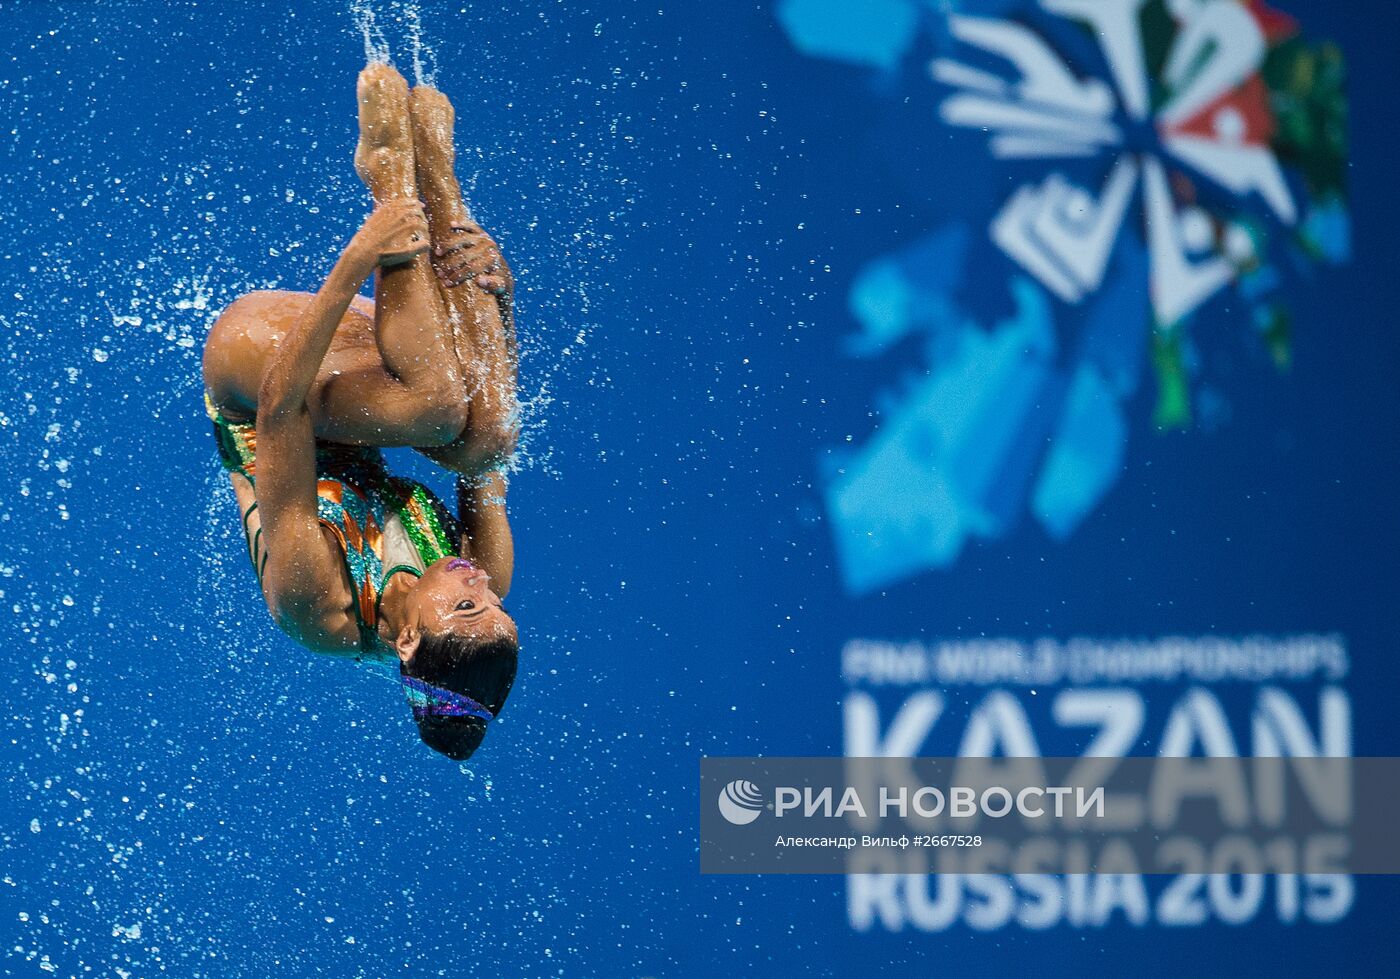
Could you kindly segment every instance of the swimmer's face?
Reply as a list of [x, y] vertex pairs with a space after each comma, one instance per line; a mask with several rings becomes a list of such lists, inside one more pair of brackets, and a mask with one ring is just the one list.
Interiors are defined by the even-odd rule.
[[504, 609], [500, 598], [490, 589], [490, 577], [472, 562], [458, 558], [443, 558], [430, 565], [407, 597], [406, 608], [408, 622], [422, 631], [436, 635], [449, 633], [484, 641], [505, 638], [518, 642], [518, 632], [514, 622]]

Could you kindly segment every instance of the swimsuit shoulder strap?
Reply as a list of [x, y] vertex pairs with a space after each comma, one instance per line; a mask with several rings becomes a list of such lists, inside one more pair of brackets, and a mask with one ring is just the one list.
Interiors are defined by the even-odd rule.
[[259, 584], [262, 584], [268, 558], [268, 554], [264, 552], [261, 545], [262, 531], [261, 522], [256, 532], [250, 534], [250, 521], [254, 512], [258, 510], [258, 502], [253, 502], [244, 513], [242, 519], [242, 525], [250, 556]]
[[389, 498], [388, 504], [398, 515], [410, 540], [417, 551], [425, 567], [442, 558], [454, 556], [457, 552], [457, 528], [455, 522], [435, 495], [424, 486], [412, 480], [387, 476], [385, 483]]
[[375, 604], [375, 622], [378, 622], [380, 615], [380, 608], [388, 582], [394, 575], [403, 572], [408, 573], [417, 578], [422, 577], [422, 571], [415, 566], [404, 564], [396, 564], [385, 571], [380, 583]]

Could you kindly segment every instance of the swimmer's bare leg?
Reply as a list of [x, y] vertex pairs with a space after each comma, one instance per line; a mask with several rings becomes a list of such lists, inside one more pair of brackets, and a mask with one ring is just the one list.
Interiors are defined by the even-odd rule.
[[458, 472], [458, 517], [462, 531], [461, 554], [475, 560], [487, 571], [498, 594], [505, 595], [510, 586], [514, 564], [514, 544], [506, 507], [507, 480], [502, 465], [515, 450], [518, 435], [517, 362], [511, 304], [514, 281], [496, 243], [471, 219], [454, 172], [454, 111], [446, 96], [431, 87], [419, 86], [412, 91], [411, 102], [419, 188], [427, 208], [433, 248], [433, 264], [452, 322], [455, 347], [471, 401], [467, 426], [457, 443], [424, 452], [440, 465]]
[[[447, 444], [457, 439], [465, 425], [467, 411], [447, 313], [427, 254], [420, 255], [400, 265], [376, 270], [374, 335], [390, 384], [386, 386], [381, 378], [347, 376], [329, 379], [321, 391], [326, 415], [336, 423], [320, 437], [368, 444], [430, 446]], [[369, 189], [377, 207], [392, 201], [417, 198], [417, 190], [407, 82], [389, 65], [371, 64], [360, 73], [357, 88], [361, 134], [355, 155], [356, 169]]]
[[463, 444], [451, 447], [457, 464], [438, 458], [440, 462], [462, 471], [509, 454], [514, 448], [518, 425], [517, 362], [511, 305], [513, 285], [510, 270], [490, 236], [471, 218], [454, 171], [454, 109], [445, 95], [429, 86], [417, 86], [410, 95], [418, 186], [427, 208], [433, 248], [433, 263], [452, 324], [453, 341], [471, 404]]

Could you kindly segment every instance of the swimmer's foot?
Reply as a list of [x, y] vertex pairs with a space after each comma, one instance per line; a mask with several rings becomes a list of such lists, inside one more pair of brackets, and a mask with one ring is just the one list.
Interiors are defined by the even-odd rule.
[[355, 153], [355, 166], [358, 174], [370, 190], [376, 203], [411, 198], [417, 195], [413, 138], [410, 121], [408, 84], [402, 75], [387, 64], [375, 63], [367, 66], [359, 75], [357, 89], [359, 112], [360, 136]]
[[435, 270], [441, 282], [450, 288], [472, 280], [485, 291], [498, 295], [508, 293], [511, 284], [509, 271], [495, 242], [471, 217], [463, 198], [455, 172], [454, 132], [455, 112], [447, 96], [432, 87], [419, 85], [412, 89], [410, 100], [417, 183], [427, 207]]

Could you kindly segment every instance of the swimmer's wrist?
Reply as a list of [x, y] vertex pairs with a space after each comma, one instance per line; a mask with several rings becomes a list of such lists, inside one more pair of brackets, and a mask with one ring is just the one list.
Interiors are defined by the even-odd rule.
[[353, 280], [353, 288], [357, 290], [362, 283], [372, 274], [378, 263], [378, 255], [353, 238], [343, 252], [336, 264], [333, 274], [340, 273]]

